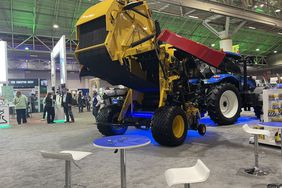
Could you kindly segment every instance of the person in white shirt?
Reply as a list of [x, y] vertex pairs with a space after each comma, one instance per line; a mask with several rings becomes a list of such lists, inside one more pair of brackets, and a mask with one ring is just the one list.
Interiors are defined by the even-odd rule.
[[97, 117], [100, 107], [102, 103], [102, 99], [101, 98], [97, 92], [98, 91], [93, 91], [93, 104], [92, 102], [93, 106], [93, 114], [95, 118]]
[[46, 108], [46, 101], [47, 93], [46, 95], [43, 99], [42, 104], [43, 102], [43, 116], [42, 120], [45, 120], [46, 114], [47, 113]]

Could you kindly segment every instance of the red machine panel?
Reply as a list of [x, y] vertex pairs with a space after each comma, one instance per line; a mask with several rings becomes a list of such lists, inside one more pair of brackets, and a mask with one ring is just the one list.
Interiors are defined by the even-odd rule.
[[220, 51], [213, 50], [206, 46], [191, 40], [190, 40], [168, 30], [164, 30], [158, 37], [158, 40], [172, 45], [177, 48], [182, 50], [200, 59], [208, 64], [217, 68], [219, 67], [219, 66], [222, 62], [225, 56], [225, 53]]

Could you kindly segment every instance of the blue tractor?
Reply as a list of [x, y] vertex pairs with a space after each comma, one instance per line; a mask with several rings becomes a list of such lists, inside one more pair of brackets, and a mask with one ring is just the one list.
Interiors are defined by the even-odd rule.
[[[243, 108], [249, 111], [253, 107], [256, 117], [260, 118], [262, 111], [261, 90], [256, 87], [256, 82], [251, 77], [247, 76], [247, 60], [235, 53], [225, 52], [232, 63], [225, 64], [220, 70], [210, 67], [195, 58], [194, 62], [195, 64], [190, 66], [195, 70], [200, 70], [192, 74], [194, 78], [188, 81], [196, 87], [202, 86], [198, 91], [198, 95], [197, 102], [200, 106], [202, 116], [207, 112], [212, 120], [216, 123], [220, 125], [227, 125], [232, 124], [237, 121]], [[240, 68], [239, 64], [243, 64]]]

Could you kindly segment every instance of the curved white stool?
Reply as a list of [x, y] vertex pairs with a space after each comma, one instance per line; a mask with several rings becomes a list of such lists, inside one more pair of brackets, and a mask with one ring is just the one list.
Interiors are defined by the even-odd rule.
[[254, 168], [245, 169], [245, 172], [252, 175], [260, 176], [267, 175], [268, 173], [268, 172], [263, 170], [259, 168], [258, 159], [258, 135], [264, 135], [269, 137], [270, 136], [270, 132], [267, 130], [255, 129], [251, 128], [246, 124], [242, 127], [245, 132], [246, 132], [253, 135], [254, 137], [254, 148], [255, 164]]
[[75, 151], [62, 151], [58, 153], [54, 152], [46, 151], [40, 151], [41, 154], [43, 158], [65, 160], [65, 188], [71, 188], [71, 162], [73, 162], [78, 168], [79, 166], [74, 162], [80, 160], [93, 153], [89, 152]]
[[207, 180], [209, 176], [210, 172], [210, 171], [204, 163], [199, 159], [198, 159], [196, 164], [192, 167], [184, 168], [174, 168], [166, 170], [165, 175], [166, 180], [169, 187], [171, 187], [174, 185], [180, 184], [184, 184], [184, 188], [190, 188], [190, 184], [203, 182]]

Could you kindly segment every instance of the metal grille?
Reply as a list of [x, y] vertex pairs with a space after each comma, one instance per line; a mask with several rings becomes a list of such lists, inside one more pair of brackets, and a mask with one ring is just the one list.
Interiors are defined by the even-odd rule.
[[106, 25], [105, 16], [103, 16], [101, 17], [96, 19], [81, 25], [80, 27], [79, 25], [79, 47], [80, 49], [88, 47], [95, 45], [104, 43], [105, 40], [108, 32], [106, 30]]

